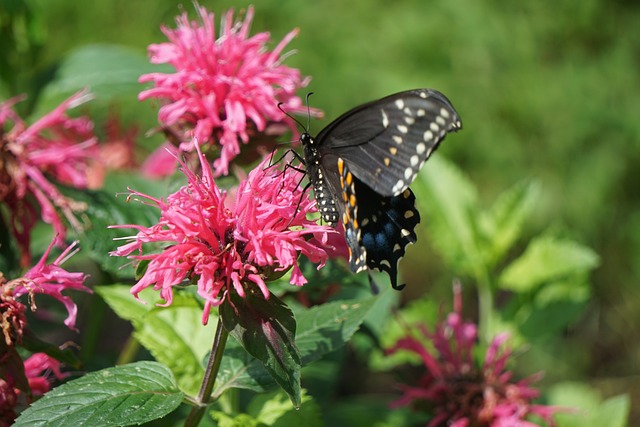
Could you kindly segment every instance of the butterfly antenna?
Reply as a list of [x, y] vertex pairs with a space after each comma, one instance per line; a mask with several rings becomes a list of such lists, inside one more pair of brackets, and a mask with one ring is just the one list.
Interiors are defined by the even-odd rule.
[[307, 123], [306, 132], [309, 132], [310, 126], [310, 119], [311, 115], [310, 110], [310, 105], [309, 100], [310, 96], [314, 94], [313, 92], [309, 92], [306, 96], [306, 102], [308, 113], [308, 119]]
[[305, 132], [306, 132], [308, 128], [304, 128], [306, 127], [298, 120], [283, 109], [282, 106], [283, 102], [279, 102], [277, 106], [279, 110], [285, 114], [288, 117], [297, 123], [301, 128], [305, 130]]

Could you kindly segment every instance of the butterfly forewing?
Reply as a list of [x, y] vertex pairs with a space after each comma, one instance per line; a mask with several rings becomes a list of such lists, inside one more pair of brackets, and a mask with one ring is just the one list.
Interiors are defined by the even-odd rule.
[[455, 131], [461, 128], [460, 118], [447, 98], [438, 91], [431, 89], [420, 89], [398, 93], [360, 106], [344, 114], [329, 125], [317, 136], [316, 142], [323, 165], [330, 170], [332, 165], [326, 163], [324, 154], [331, 153], [343, 159], [353, 174], [379, 194], [385, 196], [399, 195], [409, 186], [426, 160], [444, 138], [447, 132]]

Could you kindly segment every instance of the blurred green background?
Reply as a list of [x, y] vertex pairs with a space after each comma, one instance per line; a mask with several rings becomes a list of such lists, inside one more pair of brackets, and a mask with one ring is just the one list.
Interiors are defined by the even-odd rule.
[[[534, 222], [526, 225], [532, 234], [550, 226], [557, 232], [594, 249], [602, 258], [593, 278], [594, 291], [590, 305], [578, 325], [567, 333], [568, 351], [580, 352], [578, 365], [562, 372], [564, 380], [587, 381], [607, 396], [628, 392], [632, 394], [633, 422], [640, 422], [640, 102], [640, 2], [628, 0], [537, 1], [401, 0], [395, 2], [375, 0], [319, 0], [312, 2], [269, 0], [257, 2], [253, 32], [271, 31], [275, 43], [296, 26], [301, 34], [288, 46], [297, 52], [285, 61], [313, 78], [308, 89], [315, 92], [311, 106], [325, 110], [325, 119], [312, 122], [312, 133], [316, 133], [330, 120], [356, 104], [402, 90], [418, 87], [435, 87], [449, 96], [463, 120], [464, 131], [449, 137], [437, 153], [453, 161], [479, 187], [481, 200], [489, 201], [512, 184], [525, 178], [536, 178], [541, 185], [541, 197]], [[0, 87], [0, 98], [27, 91], [33, 104], [20, 107], [28, 110], [45, 93], [40, 90], [60, 73], [62, 61], [85, 44], [113, 44], [128, 47], [134, 61], [146, 62], [146, 45], [166, 41], [159, 24], [175, 27], [174, 18], [182, 7], [194, 18], [193, 5], [170, 0], [96, 0], [90, 3], [67, 0], [0, 1], [0, 72], [6, 85]], [[420, 243], [409, 250], [408, 259], [402, 263], [408, 281], [422, 280], [427, 291], [433, 279], [447, 277], [437, 257], [428, 248], [428, 235], [422, 234]], [[152, 103], [136, 104], [135, 91], [122, 90], [124, 121], [142, 121], [149, 128], [155, 124]], [[204, 0], [201, 4], [219, 15], [229, 7], [241, 9], [250, 3]], [[25, 19], [21, 34], [7, 34], [8, 17]], [[60, 92], [80, 89], [82, 82], [68, 83]], [[122, 86], [138, 84], [125, 73]], [[417, 286], [402, 296], [410, 299]], [[449, 287], [437, 292], [449, 295]]]

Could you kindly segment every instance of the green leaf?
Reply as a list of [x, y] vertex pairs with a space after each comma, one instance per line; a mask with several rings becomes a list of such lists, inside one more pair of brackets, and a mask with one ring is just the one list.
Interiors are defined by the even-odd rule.
[[416, 195], [419, 212], [424, 213], [425, 222], [431, 232], [430, 238], [434, 246], [450, 265], [465, 272], [472, 272], [477, 264], [483, 262], [478, 244], [477, 225], [475, 221], [475, 214], [478, 210], [476, 191], [471, 182], [452, 164], [444, 160], [442, 156], [436, 156], [431, 158], [426, 166], [412, 185], [412, 189]]
[[197, 394], [204, 374], [203, 361], [210, 350], [215, 332], [215, 316], [206, 326], [202, 325], [202, 307], [194, 295], [184, 292], [177, 292], [170, 307], [155, 307], [156, 303], [160, 302], [154, 290], [147, 290], [141, 294], [141, 298], [149, 300], [147, 304], [137, 301], [129, 292], [129, 286], [106, 286], [97, 288], [98, 294], [102, 296], [110, 307], [121, 317], [132, 322], [134, 329], [134, 335], [145, 348], [150, 351], [154, 358], [172, 370], [182, 390], [191, 395]]
[[554, 334], [562, 330], [575, 321], [582, 315], [591, 295], [589, 284], [585, 280], [577, 279], [548, 283], [533, 296], [530, 302], [512, 301], [518, 307], [515, 315], [515, 319], [512, 323], [517, 326], [519, 332], [530, 339], [541, 336]]
[[[339, 301], [328, 303], [308, 309], [300, 309], [296, 311], [297, 325], [296, 343], [299, 349], [302, 365], [304, 366], [341, 347], [349, 341], [371, 309], [378, 302], [378, 298], [370, 298], [360, 301]], [[214, 397], [220, 396], [224, 391], [230, 388], [241, 388], [261, 392], [267, 391], [274, 385], [274, 381], [264, 367], [262, 363], [249, 354], [234, 340], [228, 340], [213, 393]]]
[[532, 291], [543, 283], [563, 278], [569, 275], [584, 274], [598, 265], [600, 259], [592, 250], [573, 241], [543, 236], [532, 240], [524, 253], [504, 270], [499, 281], [503, 289], [519, 292], [525, 292]]
[[118, 45], [96, 44], [94, 45], [84, 45], [70, 53], [57, 68], [55, 78], [44, 87], [39, 97], [34, 116], [38, 117], [54, 108], [62, 101], [81, 89], [87, 88], [96, 99], [82, 106], [82, 110], [91, 109], [90, 115], [95, 121], [98, 115], [101, 122], [106, 116], [110, 107], [117, 104], [119, 115], [129, 121], [144, 122], [143, 128], [153, 126], [155, 111], [149, 108], [141, 108], [137, 96], [144, 87], [137, 81], [142, 74], [169, 69], [171, 67], [151, 65], [144, 54]]
[[596, 390], [584, 384], [568, 382], [554, 385], [546, 395], [551, 405], [569, 409], [564, 412], [560, 412], [554, 417], [557, 422], [558, 427], [598, 427], [602, 426], [613, 427], [623, 427], [627, 426], [630, 410], [630, 400], [627, 394], [615, 396], [603, 401]]
[[121, 318], [133, 322], [141, 321], [146, 314], [151, 310], [156, 302], [160, 301], [159, 296], [154, 298], [154, 294], [151, 289], [146, 289], [140, 293], [140, 300], [137, 300], [130, 292], [131, 286], [116, 284], [106, 286], [97, 286], [93, 287], [94, 291], [103, 298], [112, 310]]
[[235, 415], [219, 411], [212, 411], [211, 414], [217, 425], [221, 427], [256, 427], [260, 426], [283, 427], [293, 426], [318, 427], [323, 426], [319, 407], [307, 394], [303, 392], [300, 407], [294, 407], [286, 394], [279, 390], [278, 391], [256, 395], [248, 405], [247, 412]]
[[275, 386], [276, 382], [260, 361], [252, 356], [234, 339], [228, 339], [212, 394], [215, 399], [219, 398], [225, 391], [231, 388], [238, 388], [251, 390], [260, 393], [266, 392]]
[[304, 365], [319, 359], [326, 354], [336, 350], [346, 344], [358, 329], [371, 309], [377, 301], [376, 297], [357, 301], [338, 301], [302, 310], [296, 313], [298, 324], [298, 332], [296, 339]]
[[484, 237], [488, 243], [486, 247], [487, 252], [485, 256], [490, 268], [499, 262], [520, 236], [523, 222], [530, 215], [537, 197], [538, 186], [530, 182], [521, 182], [501, 194], [489, 211], [482, 213], [480, 217], [480, 226]]
[[119, 426], [139, 424], [163, 417], [178, 407], [182, 401], [184, 396], [178, 389], [172, 374], [166, 367], [154, 362], [140, 362], [132, 364], [120, 366], [91, 373], [62, 385], [50, 391], [23, 412], [14, 425], [19, 427], [91, 425], [102, 426]]
[[299, 407], [294, 407], [291, 402], [285, 394], [278, 390], [278, 391], [266, 394], [257, 395], [248, 405], [247, 412], [253, 415], [257, 421], [265, 425], [276, 427], [300, 426], [311, 427], [320, 427], [323, 425], [319, 407], [306, 393], [302, 393], [301, 403]]
[[293, 314], [285, 304], [272, 294], [266, 301], [261, 294], [257, 295], [250, 289], [243, 298], [235, 293], [229, 295], [228, 299], [220, 307], [220, 317], [226, 330], [243, 346], [248, 353], [262, 362], [267, 370], [275, 380], [289, 395], [295, 405], [300, 406], [300, 369], [301, 361], [299, 352], [295, 343], [295, 335], [296, 325]]
[[132, 261], [126, 258], [108, 255], [123, 243], [113, 239], [123, 238], [133, 235], [137, 232], [132, 229], [114, 229], [109, 227], [115, 225], [134, 224], [142, 226], [149, 226], [158, 222], [159, 210], [151, 206], [135, 201], [127, 202], [127, 186], [151, 195], [162, 194], [166, 184], [162, 183], [152, 183], [136, 175], [126, 174], [113, 174], [108, 177], [103, 188], [96, 191], [80, 190], [69, 187], [60, 187], [61, 191], [68, 197], [79, 202], [83, 202], [87, 206], [83, 216], [86, 223], [85, 229], [79, 236], [81, 246], [103, 269], [116, 277], [125, 278], [132, 278], [135, 272], [131, 267], [124, 267]]

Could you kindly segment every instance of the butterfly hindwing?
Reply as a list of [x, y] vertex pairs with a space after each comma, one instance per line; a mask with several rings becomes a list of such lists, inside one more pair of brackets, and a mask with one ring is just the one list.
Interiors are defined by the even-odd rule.
[[352, 175], [342, 160], [339, 160], [339, 170], [341, 174], [342, 198], [337, 202], [343, 211], [343, 219], [346, 240], [349, 248], [350, 262], [350, 267], [353, 272], [358, 272], [368, 268], [386, 272], [389, 276], [393, 287], [398, 289], [397, 278], [397, 266], [400, 259], [404, 256], [406, 246], [411, 243], [415, 243], [417, 237], [414, 229], [420, 221], [420, 216], [415, 207], [415, 197], [409, 188], [400, 195], [388, 197], [381, 196]]
[[332, 153], [342, 158], [356, 177], [367, 184], [376, 192], [385, 196], [399, 195], [409, 186], [426, 160], [449, 132], [459, 130], [461, 126], [460, 119], [448, 99], [438, 91], [431, 89], [419, 89], [398, 93], [357, 107], [344, 114], [322, 130], [316, 139], [319, 153], [322, 158], [325, 153]]

